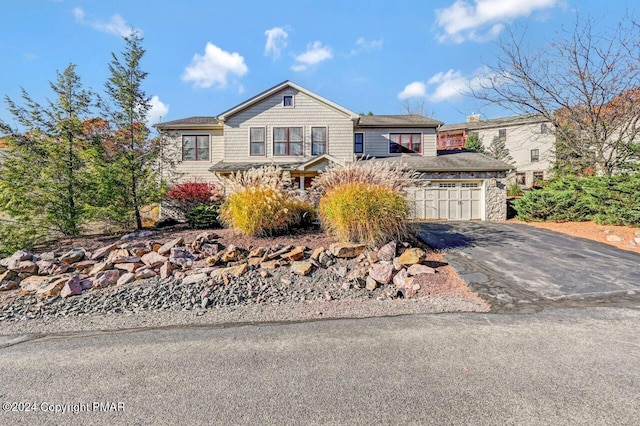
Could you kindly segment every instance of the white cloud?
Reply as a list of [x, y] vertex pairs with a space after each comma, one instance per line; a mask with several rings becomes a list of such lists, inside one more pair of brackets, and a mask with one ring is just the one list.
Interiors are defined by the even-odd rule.
[[169, 106], [161, 101], [157, 95], [153, 95], [150, 101], [151, 107], [147, 115], [147, 121], [149, 125], [155, 124], [161, 121], [164, 116], [165, 118], [169, 110]]
[[223, 50], [210, 42], [207, 42], [204, 55], [194, 54], [191, 63], [186, 67], [182, 76], [183, 81], [193, 82], [195, 87], [204, 88], [216, 87], [223, 88], [227, 86], [229, 75], [241, 77], [247, 73], [248, 69], [243, 56], [236, 52], [230, 53]]
[[142, 30], [135, 28], [128, 24], [124, 18], [118, 14], [113, 15], [108, 22], [103, 22], [95, 19], [91, 20], [87, 20], [85, 11], [79, 7], [73, 8], [73, 14], [76, 22], [83, 25], [87, 25], [95, 29], [100, 31], [117, 35], [122, 37], [126, 37], [136, 33], [142, 37]]
[[416, 81], [409, 84], [405, 87], [403, 91], [398, 94], [398, 98], [401, 100], [405, 100], [411, 98], [422, 98], [426, 96], [426, 86], [424, 82]]
[[450, 7], [436, 10], [436, 24], [443, 31], [438, 35], [439, 42], [452, 41], [458, 44], [468, 40], [479, 42], [485, 42], [495, 39], [504, 28], [505, 24], [519, 18], [526, 17], [537, 11], [553, 8], [564, 3], [564, 0], [529, 0], [525, 1], [503, 0], [456, 0]]
[[307, 51], [295, 57], [296, 63], [290, 68], [294, 71], [302, 71], [307, 69], [311, 66], [317, 65], [319, 63], [332, 58], [334, 56], [331, 48], [327, 46], [322, 46], [321, 41], [315, 41], [314, 43], [307, 46]]
[[275, 60], [279, 58], [282, 50], [287, 46], [287, 41], [288, 35], [287, 31], [283, 28], [279, 27], [275, 27], [265, 31], [265, 36], [267, 37], [264, 54], [266, 56], [271, 56]]
[[356, 40], [356, 47], [350, 51], [351, 56], [359, 54], [359, 53], [368, 52], [381, 49], [383, 46], [383, 39], [375, 40], [368, 40], [363, 37], [361, 37]]
[[451, 69], [446, 72], [440, 72], [431, 77], [427, 82], [428, 87], [433, 86], [433, 90], [430, 90], [427, 96], [430, 102], [439, 102], [452, 100], [467, 94], [472, 90], [480, 88], [491, 79], [498, 82], [494, 75], [493, 77], [485, 67], [477, 70], [471, 75], [465, 75], [459, 71]]

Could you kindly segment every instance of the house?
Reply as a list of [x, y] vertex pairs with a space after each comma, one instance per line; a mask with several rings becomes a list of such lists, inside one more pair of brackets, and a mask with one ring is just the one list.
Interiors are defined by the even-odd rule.
[[486, 148], [496, 138], [502, 138], [514, 161], [514, 165], [516, 180], [522, 186], [531, 187], [535, 182], [549, 177], [549, 169], [553, 161], [555, 142], [555, 135], [552, 124], [541, 115], [525, 115], [503, 118], [484, 120], [480, 120], [480, 115], [469, 115], [465, 123], [442, 125], [438, 130], [438, 150], [454, 150], [461, 149], [469, 135], [476, 134]]
[[176, 168], [184, 181], [197, 179], [212, 181], [235, 171], [275, 164], [290, 172], [292, 178], [302, 191], [308, 187], [314, 177], [331, 163], [343, 164], [361, 158], [371, 161], [400, 161], [408, 167], [422, 173], [422, 185], [408, 190], [407, 195], [412, 205], [415, 218], [501, 220], [506, 218], [506, 178], [511, 166], [478, 153], [466, 152], [439, 152], [437, 148], [437, 129], [444, 123], [430, 118], [414, 115], [359, 115], [317, 94], [290, 81], [285, 81], [216, 116], [199, 116], [156, 124], [158, 131], [177, 150], [180, 160]]

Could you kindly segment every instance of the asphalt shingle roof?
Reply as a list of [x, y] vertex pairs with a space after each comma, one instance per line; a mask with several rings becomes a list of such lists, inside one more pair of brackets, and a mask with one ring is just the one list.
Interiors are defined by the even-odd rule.
[[161, 129], [179, 128], [196, 127], [202, 127], [221, 126], [222, 124], [216, 117], [210, 116], [195, 116], [161, 123], [154, 124], [154, 127]]
[[480, 153], [468, 151], [440, 151], [437, 156], [404, 155], [400, 156], [372, 159], [372, 161], [391, 162], [400, 162], [406, 165], [410, 169], [420, 172], [478, 172], [507, 171], [513, 169], [513, 166]]
[[475, 130], [489, 128], [497, 128], [513, 126], [527, 124], [548, 122], [547, 119], [540, 115], [521, 115], [519, 116], [508, 117], [502, 118], [485, 120], [443, 125], [438, 130], [439, 132], [443, 132], [455, 130]]
[[364, 115], [359, 118], [358, 126], [363, 127], [437, 127], [443, 124], [443, 122], [430, 118], [418, 115]]

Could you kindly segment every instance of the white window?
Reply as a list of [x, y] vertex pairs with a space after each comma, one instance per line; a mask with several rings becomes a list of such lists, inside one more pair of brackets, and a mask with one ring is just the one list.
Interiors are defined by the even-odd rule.
[[327, 127], [312, 127], [311, 130], [312, 155], [324, 155], [327, 150]]
[[288, 108], [293, 108], [294, 106], [294, 96], [292, 95], [284, 95], [283, 98], [283, 107]]
[[261, 127], [251, 127], [250, 130], [250, 156], [265, 156], [265, 128]]

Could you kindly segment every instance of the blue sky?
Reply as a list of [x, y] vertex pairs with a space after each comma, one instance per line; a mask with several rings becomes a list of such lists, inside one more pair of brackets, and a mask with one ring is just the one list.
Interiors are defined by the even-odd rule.
[[[635, 16], [633, 2], [610, 0], [605, 3], [593, 0], [438, 0], [434, 1], [324, 0], [217, 1], [213, 0], [155, 1], [138, 0], [0, 0], [4, 18], [0, 38], [0, 95], [19, 100], [21, 86], [40, 102], [51, 96], [48, 82], [73, 61], [86, 87], [102, 93], [108, 74], [107, 66], [113, 52], [119, 53], [125, 47], [121, 37], [135, 27], [143, 36], [146, 53], [142, 66], [149, 74], [144, 86], [154, 105], [150, 122], [167, 121], [197, 115], [216, 115], [285, 80], [291, 80], [357, 113], [394, 114], [406, 113], [407, 105], [422, 106], [424, 113], [447, 123], [462, 122], [469, 113], [481, 113], [485, 119], [511, 114], [481, 104], [463, 93], [469, 83], [482, 76], [484, 64], [491, 64], [497, 52], [496, 42], [507, 27], [527, 28], [527, 43], [542, 46], [565, 26], [570, 28], [577, 14], [594, 17], [605, 28], [622, 19], [625, 13]], [[0, 119], [13, 123], [4, 102], [0, 106]]]

